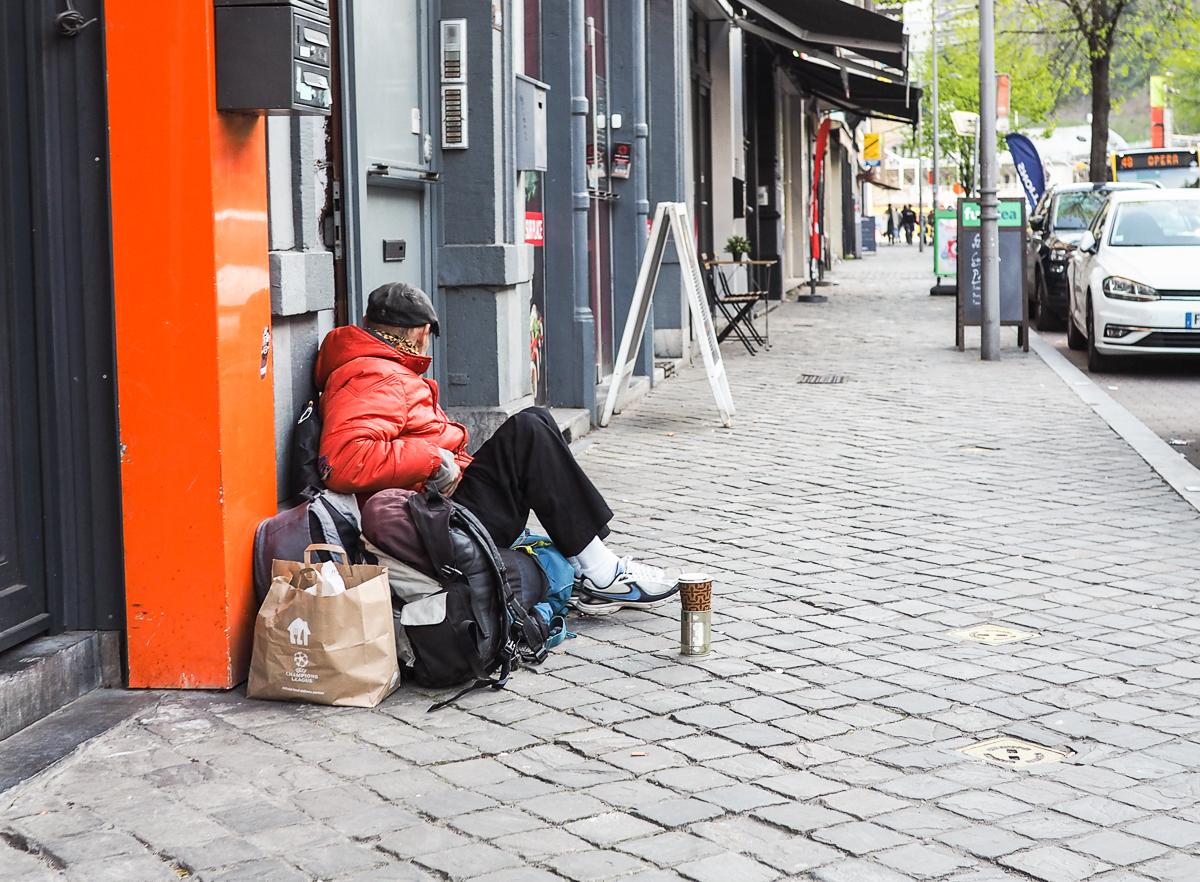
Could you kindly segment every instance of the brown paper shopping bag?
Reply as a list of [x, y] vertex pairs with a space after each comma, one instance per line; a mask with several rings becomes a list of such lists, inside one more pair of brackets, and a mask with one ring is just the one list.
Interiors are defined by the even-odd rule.
[[400, 680], [387, 567], [365, 565], [335, 565], [346, 590], [330, 596], [303, 590], [310, 585], [320, 592], [323, 580], [310, 556], [313, 549], [345, 553], [334, 546], [312, 545], [304, 551], [304, 562], [273, 561], [272, 583], [255, 621], [253, 648], [247, 693], [250, 698], [299, 701], [331, 705], [374, 707], [396, 688]]

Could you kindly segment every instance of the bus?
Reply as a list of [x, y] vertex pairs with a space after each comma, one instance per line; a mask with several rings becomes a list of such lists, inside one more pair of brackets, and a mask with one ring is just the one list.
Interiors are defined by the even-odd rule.
[[1115, 152], [1110, 156], [1110, 181], [1129, 181], [1156, 182], [1165, 188], [1200, 188], [1200, 152], [1193, 149], [1142, 148]]

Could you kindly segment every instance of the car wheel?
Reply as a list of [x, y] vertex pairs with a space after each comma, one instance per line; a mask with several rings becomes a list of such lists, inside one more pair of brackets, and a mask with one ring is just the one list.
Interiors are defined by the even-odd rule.
[[1082, 351], [1087, 348], [1087, 338], [1077, 330], [1070, 305], [1068, 305], [1067, 318], [1067, 340], [1069, 349], [1076, 351]]
[[1034, 302], [1036, 306], [1033, 317], [1036, 329], [1040, 331], [1052, 331], [1057, 329], [1058, 319], [1045, 307], [1046, 294], [1044, 280], [1039, 272], [1035, 276], [1035, 295]]
[[1095, 327], [1091, 300], [1090, 295], [1087, 304], [1087, 364], [1090, 372], [1103, 372], [1111, 367], [1111, 360], [1096, 349], [1095, 342]]

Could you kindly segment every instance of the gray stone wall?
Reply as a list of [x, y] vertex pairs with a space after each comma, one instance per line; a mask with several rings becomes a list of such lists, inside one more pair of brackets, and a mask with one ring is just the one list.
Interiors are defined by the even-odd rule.
[[521, 49], [519, 9], [510, 1], [503, 4], [502, 27], [494, 27], [491, 6], [470, 0], [442, 0], [441, 17], [467, 19], [470, 145], [467, 149], [443, 151], [443, 182], [437, 189], [443, 221], [437, 261], [439, 285], [443, 294], [447, 363], [442, 400], [454, 417], [468, 423], [478, 444], [508, 413], [530, 403], [528, 324], [533, 269], [532, 248], [517, 237], [524, 225], [518, 223], [520, 177], [515, 168], [513, 121], [515, 117], [514, 52]]
[[322, 337], [333, 327], [334, 287], [333, 253], [323, 244], [322, 225], [327, 199], [326, 142], [327, 119], [320, 117], [270, 117], [267, 123], [268, 178], [270, 234], [270, 274], [275, 395], [277, 493], [281, 502], [288, 496], [287, 475], [293, 422], [311, 395], [313, 362]]
[[[647, 43], [652, 48], [648, 55], [649, 157], [648, 200], [651, 207], [662, 201], [684, 201], [688, 199], [691, 163], [690, 142], [687, 122], [690, 90], [687, 42], [688, 0], [650, 0], [647, 9]], [[655, 354], [664, 357], [681, 357], [690, 335], [686, 330], [687, 314], [678, 259], [673, 247], [669, 245], [655, 295], [653, 313]]]

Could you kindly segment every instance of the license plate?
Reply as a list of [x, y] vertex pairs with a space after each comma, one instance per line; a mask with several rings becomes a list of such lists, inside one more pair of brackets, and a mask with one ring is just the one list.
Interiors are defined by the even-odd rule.
[[1200, 329], [1200, 312], [1189, 312], [1185, 314], [1185, 329]]

